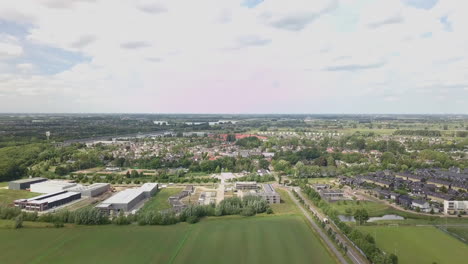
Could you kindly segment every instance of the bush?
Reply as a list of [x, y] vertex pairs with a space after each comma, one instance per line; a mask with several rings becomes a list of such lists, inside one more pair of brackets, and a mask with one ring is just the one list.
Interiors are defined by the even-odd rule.
[[246, 207], [242, 209], [241, 214], [243, 216], [251, 216], [255, 215], [255, 212], [253, 208], [250, 207]]
[[57, 222], [54, 222], [54, 227], [56, 228], [60, 228], [64, 227], [64, 223], [59, 221], [55, 221]]
[[17, 229], [22, 228], [23, 226], [23, 218], [22, 214], [19, 214], [15, 219], [14, 228]]
[[190, 216], [186, 219], [187, 223], [193, 224], [198, 222], [199, 220], [199, 218], [195, 216]]
[[273, 214], [274, 213], [272, 209], [269, 207], [266, 211], [267, 214]]

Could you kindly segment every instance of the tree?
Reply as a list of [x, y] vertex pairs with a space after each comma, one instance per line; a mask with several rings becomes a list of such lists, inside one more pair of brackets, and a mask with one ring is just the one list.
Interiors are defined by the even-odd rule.
[[358, 223], [358, 224], [362, 225], [363, 224], [369, 220], [369, 216], [367, 210], [365, 209], [357, 209], [354, 214], [354, 217]]
[[132, 170], [131, 172], [131, 176], [129, 177], [134, 178], [135, 178], [139, 177], [139, 173], [135, 170]]
[[389, 256], [390, 263], [393, 264], [398, 264], [398, 258], [395, 254], [391, 253]]
[[346, 208], [345, 211], [345, 215], [347, 216], [351, 216], [352, 214], [352, 209], [350, 208]]
[[236, 141], [236, 137], [235, 134], [228, 134], [226, 138], [226, 141], [230, 142], [234, 142]]

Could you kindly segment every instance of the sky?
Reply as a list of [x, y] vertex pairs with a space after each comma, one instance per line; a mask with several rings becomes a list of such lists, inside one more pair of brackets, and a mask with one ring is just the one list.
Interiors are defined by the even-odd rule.
[[12, 0], [0, 2], [0, 112], [147, 113], [399, 113], [468, 113], [468, 2], [457, 0], [198, 0], [144, 0]]

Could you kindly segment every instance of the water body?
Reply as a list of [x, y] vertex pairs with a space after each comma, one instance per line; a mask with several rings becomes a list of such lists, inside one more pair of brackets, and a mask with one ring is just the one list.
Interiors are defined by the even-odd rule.
[[[402, 217], [397, 215], [389, 214], [391, 215], [386, 215], [379, 217], [370, 217], [368, 221], [366, 222], [372, 222], [384, 220], [404, 220], [404, 217]], [[338, 215], [339, 219], [343, 222], [356, 222], [354, 216], [352, 216]]]

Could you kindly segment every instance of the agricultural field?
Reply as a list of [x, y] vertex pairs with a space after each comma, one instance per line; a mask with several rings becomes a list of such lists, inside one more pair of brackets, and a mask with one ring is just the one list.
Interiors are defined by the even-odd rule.
[[12, 190], [0, 188], [0, 204], [12, 204], [15, 200], [23, 198], [29, 198], [40, 195], [40, 194], [27, 191], [23, 190]]
[[141, 212], [150, 211], [158, 211], [167, 209], [171, 208], [171, 206], [168, 201], [168, 198], [182, 191], [184, 189], [180, 188], [165, 188], [163, 189], [162, 189], [153, 197], [147, 202], [145, 204], [140, 210]]
[[358, 229], [373, 236], [379, 248], [387, 252], [394, 253], [398, 256], [400, 264], [436, 263], [440, 264], [449, 263], [465, 263], [468, 258], [468, 245], [432, 226], [360, 226]]
[[4, 228], [0, 228], [0, 263], [10, 263], [14, 264], [27, 263], [165, 263], [282, 263], [336, 263], [313, 233], [301, 216], [260, 216], [248, 218], [241, 217], [209, 218], [193, 225], [184, 223], [170, 226], [71, 226], [59, 229], [53, 228], [26, 228], [17, 230]]
[[453, 234], [462, 240], [464, 240], [466, 244], [467, 242], [468, 244], [468, 226], [459, 226], [457, 227], [448, 227], [447, 230], [448, 232]]

